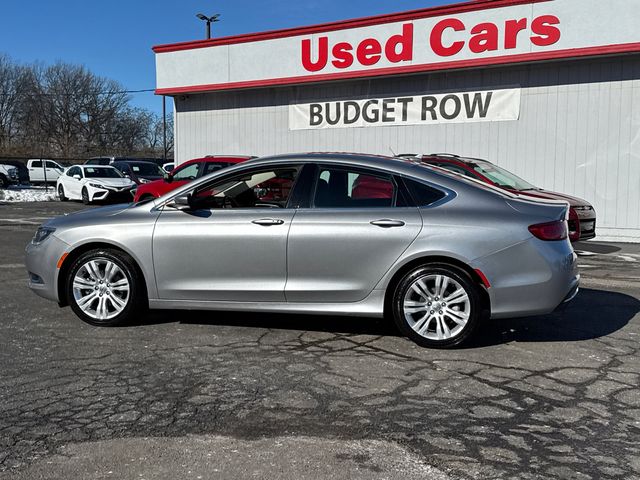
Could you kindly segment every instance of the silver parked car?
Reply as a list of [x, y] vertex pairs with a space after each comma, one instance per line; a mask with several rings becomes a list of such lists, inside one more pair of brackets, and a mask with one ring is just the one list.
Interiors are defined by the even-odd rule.
[[577, 293], [579, 279], [574, 252], [567, 238], [567, 204], [555, 202], [540, 203], [409, 160], [349, 154], [304, 154], [257, 159], [211, 174], [150, 202], [88, 210], [51, 220], [40, 227], [26, 251], [29, 287], [41, 296], [72, 308], [81, 319], [93, 325], [112, 326], [126, 321], [148, 308], [287, 312], [393, 317], [400, 330], [422, 346], [451, 347], [469, 338], [484, 316], [499, 318], [549, 313]]

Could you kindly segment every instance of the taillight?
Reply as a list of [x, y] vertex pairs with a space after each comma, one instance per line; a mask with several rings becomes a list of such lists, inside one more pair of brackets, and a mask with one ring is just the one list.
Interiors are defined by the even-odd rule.
[[528, 227], [529, 231], [537, 238], [546, 241], [557, 241], [566, 239], [568, 235], [568, 230], [567, 221], [563, 220], [559, 221], [532, 225]]

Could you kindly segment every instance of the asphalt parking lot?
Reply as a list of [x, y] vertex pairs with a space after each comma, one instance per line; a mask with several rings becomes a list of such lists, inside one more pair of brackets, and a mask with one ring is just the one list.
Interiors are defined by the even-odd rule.
[[549, 316], [487, 322], [473, 344], [454, 351], [425, 350], [400, 337], [389, 322], [367, 319], [198, 312], [154, 312], [130, 326], [103, 330], [85, 325], [70, 312], [36, 296], [27, 289], [23, 250], [37, 226], [46, 218], [84, 207], [78, 204], [50, 203], [0, 205], [0, 474], [1, 479], [68, 478], [465, 478], [640, 478], [640, 403], [638, 346], [640, 338], [640, 246], [590, 243], [579, 246], [583, 289], [571, 305]]

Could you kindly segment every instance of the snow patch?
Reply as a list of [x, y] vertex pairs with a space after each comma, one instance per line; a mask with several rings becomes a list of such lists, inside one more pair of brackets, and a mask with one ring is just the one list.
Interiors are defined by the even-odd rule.
[[12, 188], [0, 190], [0, 201], [7, 202], [36, 202], [57, 201], [57, 196], [55, 192], [55, 188], [51, 187], [47, 190], [43, 188], [35, 188]]

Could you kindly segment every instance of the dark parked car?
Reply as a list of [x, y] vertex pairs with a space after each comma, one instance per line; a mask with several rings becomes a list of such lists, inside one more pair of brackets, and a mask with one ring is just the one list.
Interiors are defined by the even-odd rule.
[[120, 171], [125, 176], [129, 178], [139, 185], [153, 182], [164, 178], [165, 173], [163, 169], [155, 163], [146, 161], [130, 160], [116, 160], [111, 165]]
[[450, 154], [439, 154], [419, 155], [407, 154], [399, 157], [408, 158], [416, 158], [428, 164], [443, 168], [450, 171], [467, 176], [512, 192], [542, 199], [562, 200], [568, 202], [570, 206], [568, 223], [569, 229], [569, 238], [573, 242], [595, 238], [596, 212], [592, 205], [583, 199], [565, 194], [544, 190], [533, 185], [505, 169], [486, 160], [466, 157]]
[[16, 160], [0, 160], [1, 164], [13, 166], [13, 167], [17, 168], [18, 174], [18, 183], [24, 185], [30, 183], [29, 171], [26, 165], [22, 161]]

